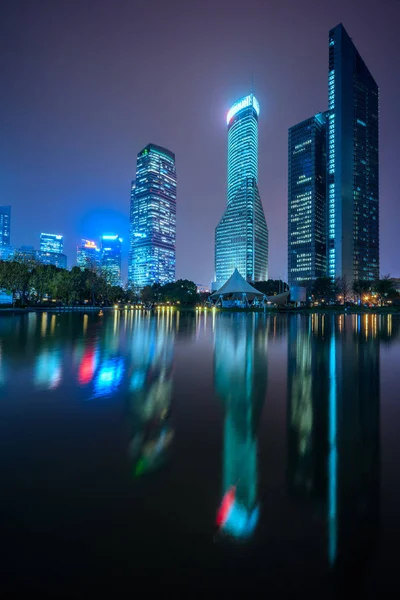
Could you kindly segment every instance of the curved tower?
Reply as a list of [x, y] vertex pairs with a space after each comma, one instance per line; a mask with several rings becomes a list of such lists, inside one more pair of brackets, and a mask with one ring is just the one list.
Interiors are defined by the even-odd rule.
[[235, 268], [249, 281], [268, 280], [268, 230], [258, 188], [258, 126], [259, 104], [254, 95], [251, 94], [236, 102], [227, 113], [228, 145], [227, 207], [216, 229], [215, 238], [215, 272], [217, 288], [221, 286], [232, 274]]

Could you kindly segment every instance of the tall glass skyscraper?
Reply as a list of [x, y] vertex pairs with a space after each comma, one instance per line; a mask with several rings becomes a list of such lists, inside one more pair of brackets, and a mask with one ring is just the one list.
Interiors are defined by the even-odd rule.
[[122, 284], [121, 279], [121, 254], [122, 238], [117, 234], [104, 234], [101, 240], [102, 244], [101, 251], [101, 271], [107, 282], [111, 285], [117, 286]]
[[298, 285], [302, 282], [326, 276], [326, 133], [327, 113], [320, 113], [289, 129], [288, 210], [288, 277], [289, 285]]
[[10, 244], [10, 232], [11, 210], [11, 206], [0, 206], [0, 247], [9, 246]]
[[175, 156], [170, 150], [149, 143], [137, 156], [136, 180], [132, 183], [131, 194], [130, 225], [130, 237], [128, 279], [128, 284], [139, 288], [156, 283], [164, 284], [175, 280], [176, 209], [176, 189], [177, 181], [175, 163]]
[[350, 282], [358, 279], [373, 280], [379, 277], [379, 100], [378, 87], [372, 76], [342, 24], [340, 24], [329, 32], [329, 77], [328, 90], [329, 96], [328, 155], [328, 273], [330, 277], [343, 276]]
[[247, 281], [268, 280], [268, 230], [258, 188], [258, 126], [259, 104], [254, 95], [250, 94], [233, 105], [227, 115], [228, 137], [228, 170], [227, 207], [216, 229], [215, 236], [215, 276], [217, 288], [224, 284], [236, 268]]

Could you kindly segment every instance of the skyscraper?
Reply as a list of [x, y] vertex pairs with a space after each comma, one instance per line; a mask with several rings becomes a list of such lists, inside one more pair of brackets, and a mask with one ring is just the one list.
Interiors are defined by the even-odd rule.
[[81, 268], [82, 270], [86, 268], [97, 272], [100, 268], [101, 264], [101, 253], [95, 242], [87, 239], [82, 239], [82, 245], [77, 248], [77, 266]]
[[65, 254], [63, 254], [63, 236], [58, 234], [41, 233], [40, 238], [40, 249], [37, 254], [37, 258], [41, 264], [46, 264], [53, 265], [59, 268], [67, 269], [67, 258]]
[[175, 165], [175, 155], [167, 149], [149, 143], [137, 156], [136, 181], [132, 183], [131, 193], [129, 262], [128, 273], [128, 282], [130, 286], [141, 287], [157, 282], [163, 284], [175, 280], [176, 207], [176, 187], [177, 181]]
[[40, 233], [40, 251], [44, 252], [63, 253], [63, 236], [61, 235], [45, 233]]
[[0, 246], [10, 246], [10, 232], [11, 210], [11, 206], [0, 206]]
[[288, 279], [290, 285], [298, 285], [302, 282], [326, 276], [326, 131], [327, 113], [320, 113], [289, 129], [288, 208]]
[[108, 283], [112, 285], [121, 285], [121, 250], [122, 240], [118, 234], [102, 235], [101, 262], [101, 270]]
[[217, 288], [224, 284], [236, 268], [249, 281], [268, 280], [268, 230], [258, 188], [258, 126], [259, 104], [254, 95], [250, 94], [233, 105], [227, 115], [228, 137], [228, 162], [227, 207], [215, 231], [215, 276]]
[[345, 277], [350, 282], [357, 279], [372, 280], [379, 277], [379, 152], [378, 148], [379, 126], [379, 101], [378, 86], [341, 23], [329, 32], [329, 76], [328, 91], [329, 97], [328, 154], [328, 273], [330, 277]]

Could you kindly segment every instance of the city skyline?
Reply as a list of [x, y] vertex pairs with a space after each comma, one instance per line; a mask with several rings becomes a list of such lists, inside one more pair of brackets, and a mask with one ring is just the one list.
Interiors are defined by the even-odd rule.
[[[284, 19], [287, 4], [268, 11], [268, 24], [262, 18], [266, 9], [257, 5], [243, 39], [240, 19], [234, 16], [221, 53], [216, 52], [219, 28], [224, 21], [223, 9], [213, 14], [215, 25], [207, 39], [207, 48], [201, 41], [207, 25], [202, 15], [179, 8], [187, 25], [186, 32], [173, 26], [178, 50], [189, 43], [185, 58], [172, 47], [170, 59], [178, 66], [169, 90], [164, 75], [156, 90], [149, 77], [159, 53], [159, 44], [142, 63], [133, 61], [138, 73], [133, 83], [129, 66], [143, 42], [143, 35], [136, 36], [132, 47], [131, 29], [122, 31], [120, 42], [106, 61], [106, 69], [95, 70], [102, 54], [100, 44], [109, 30], [108, 22], [132, 22], [131, 8], [124, 2], [119, 14], [103, 3], [95, 18], [97, 29], [88, 35], [86, 28], [89, 11], [75, 12], [71, 7], [46, 15], [39, 6], [34, 12], [28, 3], [21, 13], [8, 8], [1, 22], [8, 24], [1, 41], [9, 51], [18, 42], [21, 46], [4, 67], [5, 93], [1, 100], [5, 146], [2, 150], [2, 204], [12, 204], [13, 216], [12, 245], [35, 243], [38, 230], [58, 230], [62, 222], [67, 255], [72, 258], [80, 237], [98, 238], [108, 229], [119, 231], [125, 240], [123, 261], [127, 262], [128, 209], [127, 202], [136, 152], [149, 141], [174, 149], [177, 159], [180, 204], [177, 231], [177, 278], [186, 277], [206, 285], [213, 277], [213, 229], [222, 212], [226, 198], [225, 165], [226, 150], [225, 125], [221, 116], [232, 102], [248, 90], [254, 72], [254, 91], [263, 107], [260, 124], [264, 133], [260, 141], [260, 192], [270, 231], [270, 278], [287, 273], [287, 128], [326, 107], [326, 68], [328, 31], [342, 21], [381, 89], [381, 272], [398, 276], [398, 262], [393, 249], [399, 213], [399, 193], [394, 176], [397, 130], [396, 109], [400, 94], [399, 83], [392, 77], [397, 37], [395, 25], [400, 3], [388, 0], [381, 9], [370, 2], [361, 22], [358, 9], [341, 2], [326, 6], [308, 23], [304, 9], [290, 4], [290, 22]], [[71, 56], [64, 53], [65, 35], [57, 36], [73, 13], [80, 17], [68, 26], [77, 34], [77, 45]], [[38, 82], [49, 92], [39, 105], [34, 86], [35, 68]], [[91, 71], [90, 83], [85, 81], [78, 61], [79, 56]], [[166, 9], [161, 7], [153, 27], [161, 32]], [[138, 9], [142, 24], [150, 23], [150, 9], [143, 7]], [[40, 38], [39, 48], [54, 48], [55, 55], [46, 51], [46, 60], [34, 43]], [[298, 42], [293, 35], [301, 25], [304, 37]], [[189, 93], [184, 103], [177, 101], [184, 89]], [[24, 97], [16, 95], [23, 77]], [[53, 63], [56, 57], [66, 56], [63, 64]], [[145, 100], [139, 91], [149, 83]], [[71, 90], [70, 96], [63, 93], [66, 81]], [[29, 28], [29, 35], [19, 40], [23, 30]], [[30, 186], [30, 203], [25, 191]], [[206, 59], [218, 55], [218, 62]], [[46, 26], [51, 15], [52, 27]], [[37, 211], [39, 201], [44, 209]]]

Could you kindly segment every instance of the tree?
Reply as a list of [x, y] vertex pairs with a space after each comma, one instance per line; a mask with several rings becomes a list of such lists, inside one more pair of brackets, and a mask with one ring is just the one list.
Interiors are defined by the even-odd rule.
[[335, 286], [339, 295], [343, 297], [343, 304], [345, 304], [349, 299], [351, 288], [346, 276], [344, 276], [336, 278], [335, 282]]
[[353, 291], [359, 299], [361, 301], [362, 297], [367, 294], [371, 291], [371, 281], [363, 280], [355, 280], [353, 283], [352, 289]]
[[316, 279], [313, 283], [312, 288], [312, 293], [316, 299], [323, 300], [328, 302], [336, 298], [336, 284], [331, 278], [327, 277], [321, 277]]
[[394, 287], [393, 282], [389, 274], [384, 276], [380, 279], [374, 283], [373, 288], [378, 295], [380, 299], [381, 304], [387, 300], [387, 298], [394, 298], [397, 294], [396, 290]]

